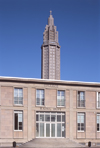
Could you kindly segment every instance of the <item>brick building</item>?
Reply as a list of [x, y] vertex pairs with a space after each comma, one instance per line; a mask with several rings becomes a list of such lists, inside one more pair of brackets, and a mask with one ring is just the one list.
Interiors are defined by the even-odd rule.
[[100, 83], [80, 82], [68, 81], [64, 81], [60, 80], [60, 47], [58, 43], [58, 34], [54, 25], [54, 21], [51, 13], [48, 20], [48, 24], [44, 33], [44, 39], [43, 44], [41, 48], [42, 52], [42, 71], [41, 71], [43, 79], [19, 78], [9, 77], [0, 77], [0, 146], [12, 145], [12, 142], [15, 141], [18, 143], [23, 143], [31, 140], [35, 138], [64, 138], [72, 140], [81, 143], [87, 144], [88, 141], [91, 141], [93, 145], [100, 145], [100, 87]]

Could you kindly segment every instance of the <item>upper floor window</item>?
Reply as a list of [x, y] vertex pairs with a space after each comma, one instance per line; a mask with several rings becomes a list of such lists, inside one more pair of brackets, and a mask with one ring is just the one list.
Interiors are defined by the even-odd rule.
[[77, 102], [77, 107], [85, 107], [85, 92], [81, 91], [78, 91]]
[[22, 105], [23, 103], [23, 89], [21, 88], [14, 88], [14, 104], [17, 104]]
[[58, 90], [57, 93], [57, 106], [65, 106], [65, 91]]
[[100, 114], [97, 114], [97, 131], [100, 131]]
[[100, 108], [100, 92], [97, 92], [97, 108]]
[[22, 130], [23, 128], [23, 112], [21, 111], [14, 111], [14, 130]]
[[36, 105], [44, 105], [44, 90], [37, 89], [36, 92]]
[[84, 131], [85, 129], [85, 113], [78, 113], [77, 116], [77, 130], [80, 131]]

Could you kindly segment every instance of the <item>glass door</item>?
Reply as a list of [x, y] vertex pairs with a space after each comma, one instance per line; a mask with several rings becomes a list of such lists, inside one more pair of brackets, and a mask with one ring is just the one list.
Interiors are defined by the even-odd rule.
[[46, 133], [46, 137], [50, 137], [50, 123], [46, 123], [46, 131], [45, 129]]
[[65, 137], [65, 113], [61, 112], [63, 113], [57, 112], [36, 112], [36, 137], [45, 138], [54, 138], [61, 137]]
[[51, 137], [55, 137], [55, 123], [51, 123]]

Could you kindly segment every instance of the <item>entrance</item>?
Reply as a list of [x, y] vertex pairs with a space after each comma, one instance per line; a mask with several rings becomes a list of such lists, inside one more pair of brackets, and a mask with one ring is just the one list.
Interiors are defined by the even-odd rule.
[[46, 138], [65, 137], [65, 113], [53, 112], [36, 112], [36, 137], [40, 137], [39, 138], [41, 137], [44, 138], [42, 137]]
[[56, 133], [55, 135], [55, 124], [53, 123], [45, 123], [46, 130], [45, 128], [46, 135], [45, 133], [46, 137], [55, 137]]

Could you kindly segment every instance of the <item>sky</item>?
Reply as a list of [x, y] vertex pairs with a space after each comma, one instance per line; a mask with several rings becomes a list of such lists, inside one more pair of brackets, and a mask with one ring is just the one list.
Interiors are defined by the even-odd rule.
[[100, 82], [100, 0], [0, 0], [0, 76], [13, 77], [36, 78], [41, 79], [41, 46], [43, 43], [43, 34], [51, 9], [54, 19], [54, 23], [57, 28], [58, 33], [59, 31], [59, 43], [61, 47], [60, 52], [60, 80], [95, 82]]

